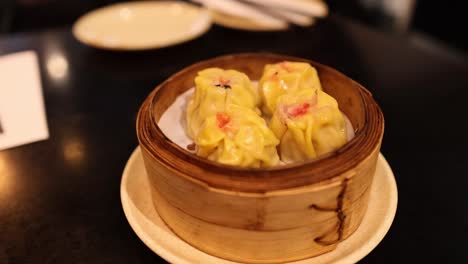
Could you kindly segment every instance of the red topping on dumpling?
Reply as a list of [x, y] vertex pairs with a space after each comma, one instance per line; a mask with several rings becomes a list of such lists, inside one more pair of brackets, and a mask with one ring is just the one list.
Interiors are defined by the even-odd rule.
[[310, 104], [308, 103], [302, 103], [304, 104], [296, 105], [292, 106], [287, 109], [287, 113], [288, 117], [293, 118], [307, 113], [310, 107]]
[[288, 73], [292, 71], [289, 66], [287, 62], [282, 62], [279, 64], [280, 68], [281, 68], [287, 72], [288, 72]]
[[225, 77], [220, 76], [217, 81], [214, 85], [218, 87], [223, 87], [221, 88], [229, 89], [231, 88], [230, 83], [231, 81], [228, 79], [223, 78]]
[[219, 79], [219, 83], [224, 86], [224, 85], [228, 85], [230, 84], [230, 80], [226, 79], [223, 79], [225, 78], [221, 76]]
[[280, 116], [283, 120], [295, 118], [314, 111], [318, 110], [318, 91], [315, 91], [315, 96], [303, 103], [300, 103], [288, 105], [282, 105], [278, 106], [277, 111], [279, 111]]
[[216, 114], [217, 124], [220, 129], [227, 129], [229, 124], [231, 120], [230, 116], [225, 113], [219, 112]]
[[278, 80], [278, 76], [279, 72], [277, 71], [275, 71], [270, 77], [270, 81], [277, 81]]
[[[291, 73], [293, 71], [290, 67], [288, 63], [289, 62], [283, 61], [285, 62], [278, 63], [279, 69], [288, 72], [286, 73]], [[278, 81], [278, 78], [279, 70], [276, 70], [270, 77], [270, 81]]]

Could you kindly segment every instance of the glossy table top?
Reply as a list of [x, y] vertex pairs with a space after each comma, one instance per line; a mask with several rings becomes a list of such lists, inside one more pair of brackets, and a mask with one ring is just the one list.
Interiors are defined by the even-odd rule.
[[[0, 54], [32, 49], [38, 53], [50, 135], [49, 140], [0, 151], [0, 263], [154, 263], [165, 262], [144, 245], [134, 233], [127, 222], [120, 203], [119, 188], [121, 175], [127, 159], [137, 144], [134, 125], [139, 105], [152, 89], [170, 75], [180, 69], [200, 60], [234, 52], [272, 52], [308, 58], [336, 68], [362, 84], [372, 92], [383, 110], [386, 120], [386, 128], [382, 151], [394, 170], [399, 192], [399, 206], [393, 225], [381, 244], [364, 259], [361, 263], [400, 263], [414, 259], [420, 263], [436, 261], [440, 263], [468, 263], [468, 258], [465, 252], [468, 247], [468, 206], [466, 195], [468, 180], [466, 171], [467, 127], [463, 119], [468, 95], [468, 65], [465, 57], [457, 56], [430, 43], [379, 33], [343, 18], [333, 16], [308, 29], [293, 28], [284, 32], [254, 33], [231, 30], [215, 26], [205, 35], [188, 43], [153, 51], [120, 53], [98, 50], [80, 44], [72, 36], [69, 28], [0, 37]], [[61, 61], [61, 70], [54, 70], [57, 60]]]

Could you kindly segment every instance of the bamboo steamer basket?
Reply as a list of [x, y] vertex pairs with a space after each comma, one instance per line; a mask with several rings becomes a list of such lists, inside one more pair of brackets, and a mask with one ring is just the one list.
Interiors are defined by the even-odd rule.
[[[369, 92], [359, 84], [332, 68], [305, 59], [273, 54], [251, 54], [247, 53], [224, 56], [197, 63], [178, 72], [158, 86], [146, 99], [140, 109], [137, 120], [137, 133], [151, 187], [153, 202], [162, 219], [179, 237], [200, 250], [221, 258], [246, 263], [280, 263], [312, 257], [333, 250], [339, 242], [350, 236], [358, 227], [366, 211], [370, 188], [375, 170], [384, 129], [384, 119], [381, 111]], [[276, 63], [284, 60], [308, 62], [317, 69], [324, 90], [338, 101], [340, 109], [350, 120], [355, 131], [355, 137], [343, 147], [316, 160], [271, 168], [255, 169], [241, 168], [223, 165], [198, 157], [168, 139], [157, 125], [161, 116], [178, 96], [194, 86], [194, 78], [200, 70], [210, 67], [233, 69], [246, 73], [252, 80], [259, 80], [265, 64]]]

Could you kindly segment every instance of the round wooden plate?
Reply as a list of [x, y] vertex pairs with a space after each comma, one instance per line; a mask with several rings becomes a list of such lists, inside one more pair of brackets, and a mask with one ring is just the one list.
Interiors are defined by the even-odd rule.
[[[157, 254], [172, 263], [215, 263], [219, 264], [236, 263], [212, 256], [193, 247], [174, 234], [162, 220], [152, 204], [150, 189], [140, 149], [138, 146], [130, 157], [124, 169], [121, 184], [121, 200], [124, 212], [132, 228], [142, 241]], [[360, 226], [350, 237], [340, 243], [336, 249], [330, 252], [308, 259], [292, 262], [296, 264], [345, 263], [355, 263], [364, 257], [378, 245], [389, 229], [395, 216], [397, 205], [397, 188], [393, 172], [381, 153], [378, 159], [376, 171], [371, 189], [368, 208]]]

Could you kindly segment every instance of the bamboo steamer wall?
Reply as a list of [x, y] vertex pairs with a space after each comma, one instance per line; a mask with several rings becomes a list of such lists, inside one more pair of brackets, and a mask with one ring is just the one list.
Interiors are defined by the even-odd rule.
[[[201, 250], [216, 256], [235, 261], [251, 263], [267, 263], [292, 261], [318, 255], [334, 249], [338, 243], [353, 233], [359, 225], [365, 213], [383, 133], [383, 115], [369, 92], [346, 76], [330, 68], [314, 62], [286, 56], [269, 54], [237, 54], [217, 58], [195, 64], [175, 74], [155, 89], [141, 106], [137, 121], [137, 133], [151, 186], [154, 203], [163, 220], [181, 238]], [[157, 125], [159, 118], [178, 96], [193, 86], [193, 81], [198, 71], [212, 66], [243, 71], [253, 80], [259, 80], [264, 64], [280, 62], [285, 60], [310, 62], [317, 69], [325, 91], [337, 99], [341, 110], [348, 116], [355, 130], [355, 137], [340, 149], [314, 161], [266, 169], [249, 169], [230, 167], [199, 158], [167, 139]]]

